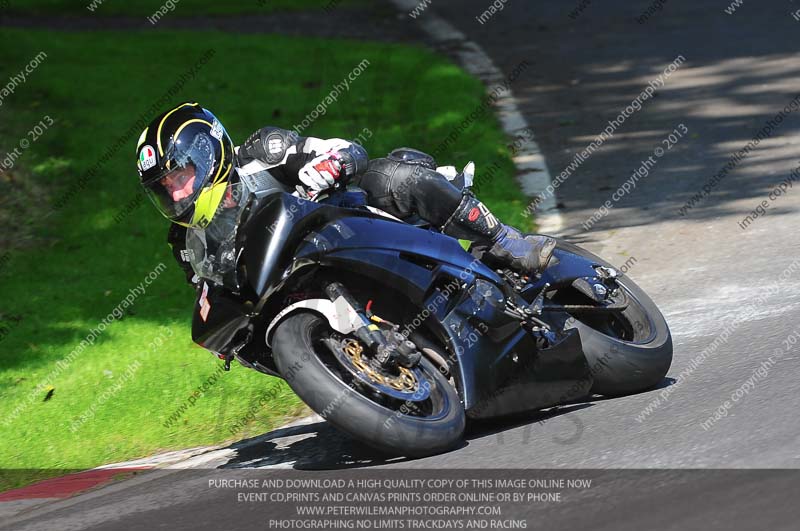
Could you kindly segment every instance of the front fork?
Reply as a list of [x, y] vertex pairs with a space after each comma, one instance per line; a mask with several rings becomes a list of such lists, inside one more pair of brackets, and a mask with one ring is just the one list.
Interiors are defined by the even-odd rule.
[[376, 324], [368, 313], [340, 282], [332, 282], [325, 286], [325, 293], [333, 303], [342, 300], [347, 303], [355, 314], [359, 317], [361, 324], [356, 326], [353, 333], [371, 354], [371, 358], [376, 361], [379, 369], [386, 370], [394, 368], [398, 365], [408, 368], [415, 366], [422, 356], [415, 344], [398, 331], [400, 327], [377, 318], [377, 322], [385, 323], [389, 329], [382, 329]]

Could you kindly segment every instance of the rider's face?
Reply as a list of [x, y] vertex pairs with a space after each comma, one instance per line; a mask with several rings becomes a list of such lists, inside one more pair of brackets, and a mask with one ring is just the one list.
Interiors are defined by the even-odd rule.
[[195, 167], [191, 164], [183, 168], [177, 169], [161, 179], [160, 183], [167, 191], [175, 202], [179, 201], [188, 197], [192, 194], [196, 174]]

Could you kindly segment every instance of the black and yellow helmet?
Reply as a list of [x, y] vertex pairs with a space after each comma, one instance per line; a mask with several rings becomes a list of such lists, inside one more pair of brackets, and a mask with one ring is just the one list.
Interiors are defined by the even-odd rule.
[[218, 209], [235, 174], [234, 165], [234, 146], [224, 127], [213, 114], [196, 103], [184, 103], [157, 117], [142, 133], [137, 144], [137, 165], [142, 185], [148, 195], [161, 213], [173, 222], [189, 227], [206, 227], [211, 221]]

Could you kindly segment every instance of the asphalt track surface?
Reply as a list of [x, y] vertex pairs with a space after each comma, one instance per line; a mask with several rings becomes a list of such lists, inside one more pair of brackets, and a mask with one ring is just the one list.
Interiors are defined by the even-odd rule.
[[[567, 237], [613, 262], [631, 264], [628, 273], [661, 307], [673, 332], [675, 355], [669, 377], [658, 390], [621, 398], [598, 398], [548, 413], [539, 413], [472, 427], [463, 447], [447, 454], [411, 461], [390, 462], [318, 420], [234, 445], [222, 457], [206, 460], [203, 466], [230, 468], [291, 468], [307, 470], [412, 468], [417, 469], [800, 469], [800, 417], [797, 413], [799, 384], [797, 347], [791, 337], [800, 327], [800, 247], [796, 230], [800, 223], [800, 181], [771, 199], [770, 192], [800, 165], [800, 109], [790, 113], [690, 210], [679, 210], [800, 92], [799, 23], [789, 13], [799, 5], [788, 2], [744, 2], [732, 16], [724, 12], [725, 1], [669, 1], [643, 24], [635, 21], [653, 2], [583, 2], [585, 9], [574, 19], [569, 15], [581, 2], [531, 2], [512, 0], [482, 24], [475, 19], [490, 6], [485, 0], [435, 0], [431, 9], [481, 45], [505, 73], [525, 59], [532, 64], [514, 84], [514, 92], [555, 177], [679, 55], [686, 60], [557, 190]], [[593, 498], [529, 513], [539, 527], [617, 529], [660, 528], [797, 529], [798, 473], [774, 472], [728, 476], [721, 472], [687, 480], [689, 472], [638, 476], [638, 480], [609, 482]], [[155, 472], [27, 515], [14, 529], [134, 529], [168, 524], [176, 530], [255, 521], [255, 514], [234, 512], [208, 494], [187, 488], [176, 473]], [[664, 153], [628, 194], [614, 194], [675, 129], [689, 131]], [[587, 231], [583, 225], [607, 199], [614, 207]], [[769, 206], [745, 228], [739, 223], [764, 200]], [[397, 19], [411, 28], [415, 21], [408, 16]]]
[[[784, 342], [800, 325], [800, 275], [785, 273], [800, 256], [798, 183], [771, 202], [768, 194], [800, 165], [800, 111], [792, 112], [712, 189], [710, 195], [682, 216], [679, 210], [753, 138], [760, 129], [800, 93], [799, 23], [789, 13], [792, 3], [744, 3], [732, 16], [723, 12], [723, 1], [669, 2], [642, 25], [635, 20], [652, 2], [592, 2], [574, 21], [569, 15], [579, 2], [507, 2], [505, 8], [481, 25], [476, 19], [488, 6], [478, 1], [436, 3], [435, 10], [483, 47], [505, 73], [525, 59], [533, 64], [513, 87], [521, 108], [532, 127], [554, 178], [679, 55], [686, 60], [647, 101], [558, 188], [567, 236], [619, 266], [634, 258], [628, 274], [659, 304], [671, 328], [675, 346], [670, 394], [644, 418], [639, 416], [665, 389], [623, 398], [600, 400], [531, 428], [529, 424], [472, 440], [464, 450], [435, 459], [448, 466], [556, 467], [793, 468], [800, 466], [798, 349]], [[582, 225], [619, 189], [658, 147], [666, 150], [647, 175], [587, 232]], [[681, 124], [689, 131], [670, 150], [662, 141]], [[742, 229], [740, 222], [764, 200], [767, 212]], [[727, 341], [702, 358], [702, 353], [728, 327]], [[575, 432], [577, 418], [585, 429], [573, 444], [557, 443]], [[728, 414], [706, 429], [701, 426], [721, 407]], [[748, 392], [734, 403], [731, 396], [745, 385]], [[750, 379], [766, 363], [767, 376]]]

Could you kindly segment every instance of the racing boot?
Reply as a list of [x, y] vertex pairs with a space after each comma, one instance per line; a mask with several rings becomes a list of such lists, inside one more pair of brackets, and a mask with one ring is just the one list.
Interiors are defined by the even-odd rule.
[[539, 274], [547, 268], [556, 246], [556, 239], [545, 236], [530, 234], [523, 235], [516, 229], [507, 225], [502, 225], [503, 229], [494, 241], [492, 246], [486, 251], [489, 255], [506, 264], [515, 271], [526, 274]]
[[482, 260], [490, 263], [494, 262], [525, 275], [539, 274], [546, 268], [552, 256], [556, 241], [552, 238], [533, 234], [523, 235], [516, 229], [502, 223], [491, 213], [487, 207], [470, 193], [466, 193], [457, 208], [441, 228], [444, 233], [457, 238], [474, 241], [473, 251], [483, 251]]

